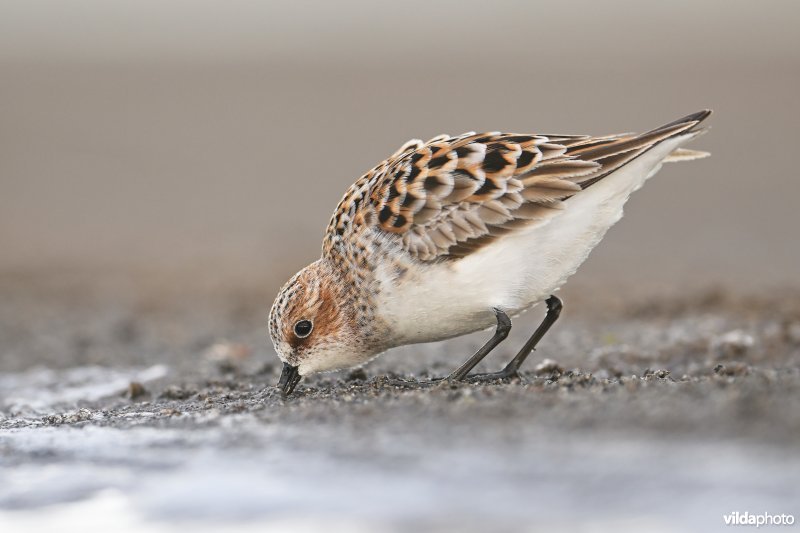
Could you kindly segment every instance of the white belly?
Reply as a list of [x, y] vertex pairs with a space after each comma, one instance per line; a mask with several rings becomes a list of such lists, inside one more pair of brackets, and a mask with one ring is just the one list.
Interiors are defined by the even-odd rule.
[[688, 138], [678, 137], [664, 142], [597, 183], [566, 201], [563, 212], [544, 223], [507, 235], [459, 261], [428, 266], [406, 277], [398, 284], [382, 291], [378, 301], [382, 316], [392, 328], [392, 346], [440, 340], [487, 328], [496, 324], [492, 308], [499, 308], [512, 316], [545, 299], [560, 287], [579, 267], [613, 224], [622, 217], [624, 204], [632, 193], [660, 168], [661, 160]]

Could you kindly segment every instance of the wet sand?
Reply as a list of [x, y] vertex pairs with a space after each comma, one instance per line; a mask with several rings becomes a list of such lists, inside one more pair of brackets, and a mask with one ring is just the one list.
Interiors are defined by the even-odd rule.
[[[313, 377], [301, 383], [293, 397], [284, 400], [273, 386], [280, 370], [264, 331], [265, 310], [260, 289], [194, 289], [112, 281], [5, 276], [0, 282], [4, 373], [0, 374], [0, 476], [12, 482], [0, 484], [0, 524], [40, 527], [74, 513], [89, 513], [123, 528], [193, 526], [202, 531], [224, 522], [242, 527], [293, 527], [399, 531], [415, 526], [440, 530], [558, 530], [673, 531], [722, 529], [722, 515], [732, 511], [793, 512], [800, 497], [796, 483], [800, 463], [800, 295], [795, 289], [747, 295], [716, 287], [691, 294], [620, 298], [619, 293], [600, 295], [576, 288], [563, 292], [566, 312], [530, 360], [521, 380], [508, 383], [423, 385], [433, 377], [445, 375], [481, 343], [484, 333], [437, 344], [398, 348], [360, 370]], [[507, 343], [482, 368], [497, 369], [534, 326], [542, 310], [534, 310], [518, 319]]]

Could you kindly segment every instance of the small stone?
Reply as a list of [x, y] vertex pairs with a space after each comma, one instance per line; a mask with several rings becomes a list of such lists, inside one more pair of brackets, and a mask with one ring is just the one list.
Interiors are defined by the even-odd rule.
[[89, 409], [81, 408], [77, 412], [67, 415], [64, 419], [64, 423], [76, 423], [86, 421], [92, 419], [92, 413]]
[[649, 368], [644, 372], [642, 377], [647, 380], [650, 380], [654, 378], [659, 379], [665, 379], [670, 375], [670, 371], [663, 369], [653, 370]]
[[143, 396], [149, 395], [149, 393], [141, 382], [133, 381], [129, 383], [127, 395], [131, 400], [135, 400]]
[[540, 363], [535, 367], [534, 371], [536, 375], [555, 374], [564, 374], [564, 368], [556, 361], [552, 359], [546, 358]]
[[740, 358], [746, 355], [755, 344], [755, 340], [753, 336], [741, 330], [733, 330], [712, 338], [709, 344], [709, 348], [716, 359], [725, 359]]
[[367, 381], [368, 377], [366, 373], [363, 368], [356, 368], [347, 375], [345, 379], [346, 382], [359, 381]]
[[58, 413], [53, 415], [47, 415], [42, 418], [43, 422], [49, 425], [61, 425], [64, 421], [64, 417]]
[[719, 364], [714, 368], [714, 372], [719, 375], [726, 376], [741, 376], [749, 374], [750, 370], [749, 366], [742, 362], [732, 362], [725, 365]]
[[163, 398], [177, 400], [184, 400], [189, 398], [194, 395], [196, 391], [188, 389], [175, 385], [170, 385], [161, 393], [160, 397]]

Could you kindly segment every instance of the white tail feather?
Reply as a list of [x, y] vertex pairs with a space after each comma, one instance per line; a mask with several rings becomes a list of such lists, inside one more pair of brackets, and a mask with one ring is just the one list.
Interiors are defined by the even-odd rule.
[[672, 162], [689, 161], [704, 158], [710, 156], [709, 152], [687, 149], [683, 148], [679, 148], [671, 152], [665, 159], [664, 157], [663, 162]]

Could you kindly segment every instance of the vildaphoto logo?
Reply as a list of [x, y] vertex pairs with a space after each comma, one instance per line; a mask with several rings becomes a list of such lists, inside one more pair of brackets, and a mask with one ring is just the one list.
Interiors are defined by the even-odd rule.
[[736, 511], [722, 516], [726, 525], [743, 525], [759, 527], [773, 525], [793, 525], [795, 521], [794, 515], [789, 514], [772, 514], [766, 513], [755, 514], [748, 512], [740, 512]]

